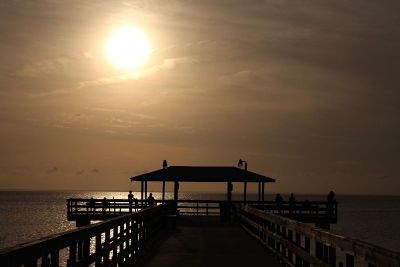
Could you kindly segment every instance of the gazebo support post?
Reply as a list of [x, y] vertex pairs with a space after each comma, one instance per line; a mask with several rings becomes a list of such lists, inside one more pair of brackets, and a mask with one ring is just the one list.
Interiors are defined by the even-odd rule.
[[145, 196], [144, 200], [147, 201], [147, 181], [145, 181], [144, 188], [144, 198]]
[[174, 202], [177, 203], [178, 199], [178, 198], [179, 182], [176, 180], [175, 179], [174, 186]]
[[165, 203], [165, 178], [162, 183], [162, 203]]
[[231, 203], [232, 199], [232, 191], [233, 187], [232, 182], [228, 181], [230, 182], [227, 182], [227, 199], [228, 203]]
[[165, 201], [165, 186], [166, 174], [166, 170], [168, 166], [168, 164], [166, 160], [164, 160], [163, 163], [163, 171], [162, 176], [163, 174], [162, 181], [162, 202], [164, 205]]
[[244, 204], [248, 203], [247, 202], [247, 162], [245, 162], [245, 166], [244, 181]]
[[143, 200], [144, 186], [144, 182], [142, 179], [141, 184], [141, 203], [143, 207]]
[[264, 209], [264, 205], [265, 193], [265, 182], [262, 182], [262, 206]]

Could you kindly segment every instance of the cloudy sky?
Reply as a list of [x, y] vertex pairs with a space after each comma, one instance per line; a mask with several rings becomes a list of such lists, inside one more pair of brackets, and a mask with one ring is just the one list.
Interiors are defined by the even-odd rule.
[[[396, 0], [331, 1], [315, 0], [299, 1], [279, 0], [139, 0], [135, 1], [65, 0], [1, 0], [0, 8], [0, 189], [80, 189], [127, 190], [138, 186], [129, 182], [130, 176], [160, 168], [164, 158], [172, 165], [236, 165], [239, 158], [248, 160], [250, 170], [278, 179], [277, 183], [268, 187], [270, 191], [324, 193], [332, 189], [341, 193], [399, 194], [400, 109], [400, 2]], [[124, 25], [133, 25], [146, 33], [153, 51], [146, 64], [134, 70], [120, 71], [103, 54], [109, 34]], [[196, 185], [187, 185], [188, 190], [205, 189]]]

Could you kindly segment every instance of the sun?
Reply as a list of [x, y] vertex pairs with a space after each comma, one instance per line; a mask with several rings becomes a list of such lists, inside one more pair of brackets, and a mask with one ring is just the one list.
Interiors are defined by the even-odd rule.
[[143, 65], [148, 59], [151, 53], [151, 49], [150, 44], [146, 35], [143, 31], [138, 28], [130, 26], [125, 26], [119, 28], [112, 32], [108, 39], [106, 43], [105, 50], [105, 55], [111, 62], [114, 66], [121, 70], [130, 70], [135, 69]]

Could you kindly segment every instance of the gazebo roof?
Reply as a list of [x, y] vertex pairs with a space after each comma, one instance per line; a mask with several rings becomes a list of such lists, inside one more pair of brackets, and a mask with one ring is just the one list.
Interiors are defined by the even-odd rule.
[[252, 182], [275, 182], [275, 179], [235, 167], [219, 167], [197, 166], [170, 166], [165, 169], [161, 169], [129, 178], [133, 181], [167, 181], [196, 182], [245, 182], [243, 181]]

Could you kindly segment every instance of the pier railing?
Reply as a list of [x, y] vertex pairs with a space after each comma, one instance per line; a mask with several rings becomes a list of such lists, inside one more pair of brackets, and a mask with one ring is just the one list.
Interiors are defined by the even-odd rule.
[[[72, 198], [67, 200], [67, 216], [69, 220], [77, 221], [85, 219], [96, 220], [104, 220], [134, 211], [142, 209], [148, 206], [146, 201], [129, 202], [128, 199], [90, 199]], [[247, 204], [270, 213], [277, 214], [296, 220], [308, 223], [323, 223], [328, 224], [337, 222], [337, 205], [336, 201], [332, 207], [328, 207], [327, 202], [321, 201], [298, 201], [294, 203], [284, 202], [278, 207], [274, 201], [265, 201], [262, 203], [258, 201], [247, 201]], [[226, 201], [214, 200], [178, 200], [176, 204], [179, 214], [185, 215], [208, 216], [219, 216], [221, 208]], [[156, 205], [162, 204], [162, 200], [155, 200]], [[242, 201], [232, 201], [232, 203], [238, 204], [243, 203]], [[175, 203], [172, 200], [166, 200], [165, 203]]]
[[[91, 220], [103, 220], [141, 210], [148, 207], [148, 203], [145, 201], [132, 202], [131, 204], [127, 199], [83, 199], [75, 198], [73, 199], [67, 199], [67, 214], [68, 220], [76, 220], [84, 218], [88, 218]], [[179, 214], [186, 215], [209, 216], [219, 216], [220, 212], [220, 201], [215, 200], [178, 200], [176, 203]], [[156, 199], [155, 204], [160, 206], [163, 202]], [[163, 203], [175, 203], [173, 200], [167, 200]]]
[[233, 205], [233, 213], [240, 222], [243, 228], [266, 247], [269, 251], [275, 255], [285, 264], [289, 266], [296, 266], [305, 267], [312, 266], [325, 267], [332, 266], [347, 267], [362, 266], [375, 267], [379, 266], [396, 267], [400, 267], [400, 254], [365, 242], [348, 238], [296, 221], [277, 215], [273, 214], [245, 205]]
[[298, 221], [305, 223], [314, 223], [320, 227], [329, 229], [329, 224], [336, 224], [337, 222], [338, 203], [335, 201], [330, 204], [325, 201], [310, 201], [307, 200], [303, 201], [297, 201], [292, 203], [288, 201], [284, 201], [281, 205], [277, 206], [275, 202], [271, 201], [264, 202], [263, 204], [258, 203], [250, 204], [249, 205], [265, 212], [275, 214], [289, 218]]
[[[36, 266], [64, 266], [120, 266], [136, 262], [159, 229], [165, 225], [166, 221], [166, 216], [170, 214], [175, 214], [176, 211], [174, 206], [170, 204], [165, 204], [143, 210], [138, 212], [120, 216], [100, 223], [90, 225], [74, 230], [57, 234], [29, 243], [17, 246], [12, 248], [0, 250], [0, 266], [23, 266], [27, 267]], [[66, 262], [60, 262], [60, 255], [66, 254], [67, 258]]]

